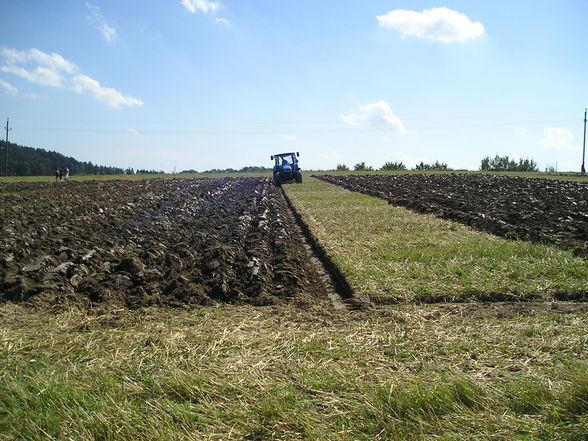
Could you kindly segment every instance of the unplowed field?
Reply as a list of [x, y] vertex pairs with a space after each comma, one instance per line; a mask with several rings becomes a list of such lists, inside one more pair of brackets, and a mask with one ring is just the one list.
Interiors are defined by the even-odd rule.
[[0, 223], [0, 300], [40, 302], [45, 303], [80, 302], [86, 304], [112, 304], [131, 308], [150, 305], [176, 305], [220, 301], [271, 304], [293, 299], [303, 303], [320, 294], [323, 286], [316, 268], [311, 264], [281, 191], [273, 186], [269, 179], [256, 178], [187, 179], [130, 181], [98, 181], [59, 183], [17, 183], [0, 185], [1, 218]]
[[453, 220], [496, 235], [514, 239], [519, 239], [550, 243], [573, 249], [579, 255], [588, 256], [588, 183], [480, 174], [404, 174], [390, 175], [316, 176], [319, 178], [350, 190], [385, 199], [391, 204], [402, 206], [421, 213], [431, 213], [445, 219]]

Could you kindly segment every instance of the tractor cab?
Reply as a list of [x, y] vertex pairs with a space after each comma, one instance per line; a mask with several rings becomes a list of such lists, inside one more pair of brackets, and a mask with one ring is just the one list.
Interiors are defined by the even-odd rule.
[[300, 183], [302, 182], [302, 174], [298, 162], [299, 152], [291, 152], [287, 153], [283, 153], [270, 156], [275, 162], [273, 170], [273, 181], [276, 186], [281, 186], [282, 183], [289, 183], [293, 182]]

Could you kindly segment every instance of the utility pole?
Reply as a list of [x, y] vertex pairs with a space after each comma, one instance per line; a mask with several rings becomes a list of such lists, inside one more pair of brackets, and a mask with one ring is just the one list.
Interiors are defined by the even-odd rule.
[[6, 130], [5, 147], [5, 176], [8, 177], [8, 134], [10, 130], [12, 130], [9, 126], [9, 118], [7, 118], [7, 121], [5, 129]]
[[586, 139], [586, 132], [587, 114], [587, 110], [585, 107], [584, 124], [584, 129], [583, 148], [583, 153], [582, 160], [581, 173], [585, 175], [586, 170], [585, 169], [585, 159]]

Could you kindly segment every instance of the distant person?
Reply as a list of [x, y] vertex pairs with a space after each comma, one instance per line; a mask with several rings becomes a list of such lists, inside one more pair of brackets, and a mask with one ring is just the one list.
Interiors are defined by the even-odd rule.
[[55, 175], [56, 179], [56, 181], [59, 179], [61, 172], [59, 169], [56, 169]]
[[60, 168], [58, 171], [59, 176], [59, 180], [61, 180], [63, 177], [63, 172]]
[[69, 172], [70, 174], [69, 168], [65, 167], [65, 180], [67, 181], [69, 178]]

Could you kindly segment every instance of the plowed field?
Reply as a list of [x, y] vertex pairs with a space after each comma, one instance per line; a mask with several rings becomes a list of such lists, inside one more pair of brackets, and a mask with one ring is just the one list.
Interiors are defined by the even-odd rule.
[[391, 204], [406, 207], [417, 212], [434, 214], [442, 218], [456, 221], [493, 234], [513, 239], [519, 239], [550, 243], [574, 250], [577, 255], [588, 256], [588, 183], [480, 174], [402, 174], [392, 175], [315, 176], [321, 179], [348, 189], [384, 199]]
[[281, 303], [292, 299], [303, 303], [322, 293], [322, 283], [315, 267], [311, 264], [282, 193], [268, 179], [256, 178], [187, 179], [128, 181], [97, 181], [58, 183], [16, 183], [0, 185], [1, 216], [0, 221], [0, 300], [39, 302], [53, 304], [72, 302], [87, 304], [111, 304], [132, 308], [151, 305], [205, 304], [215, 301], [261, 304]]

